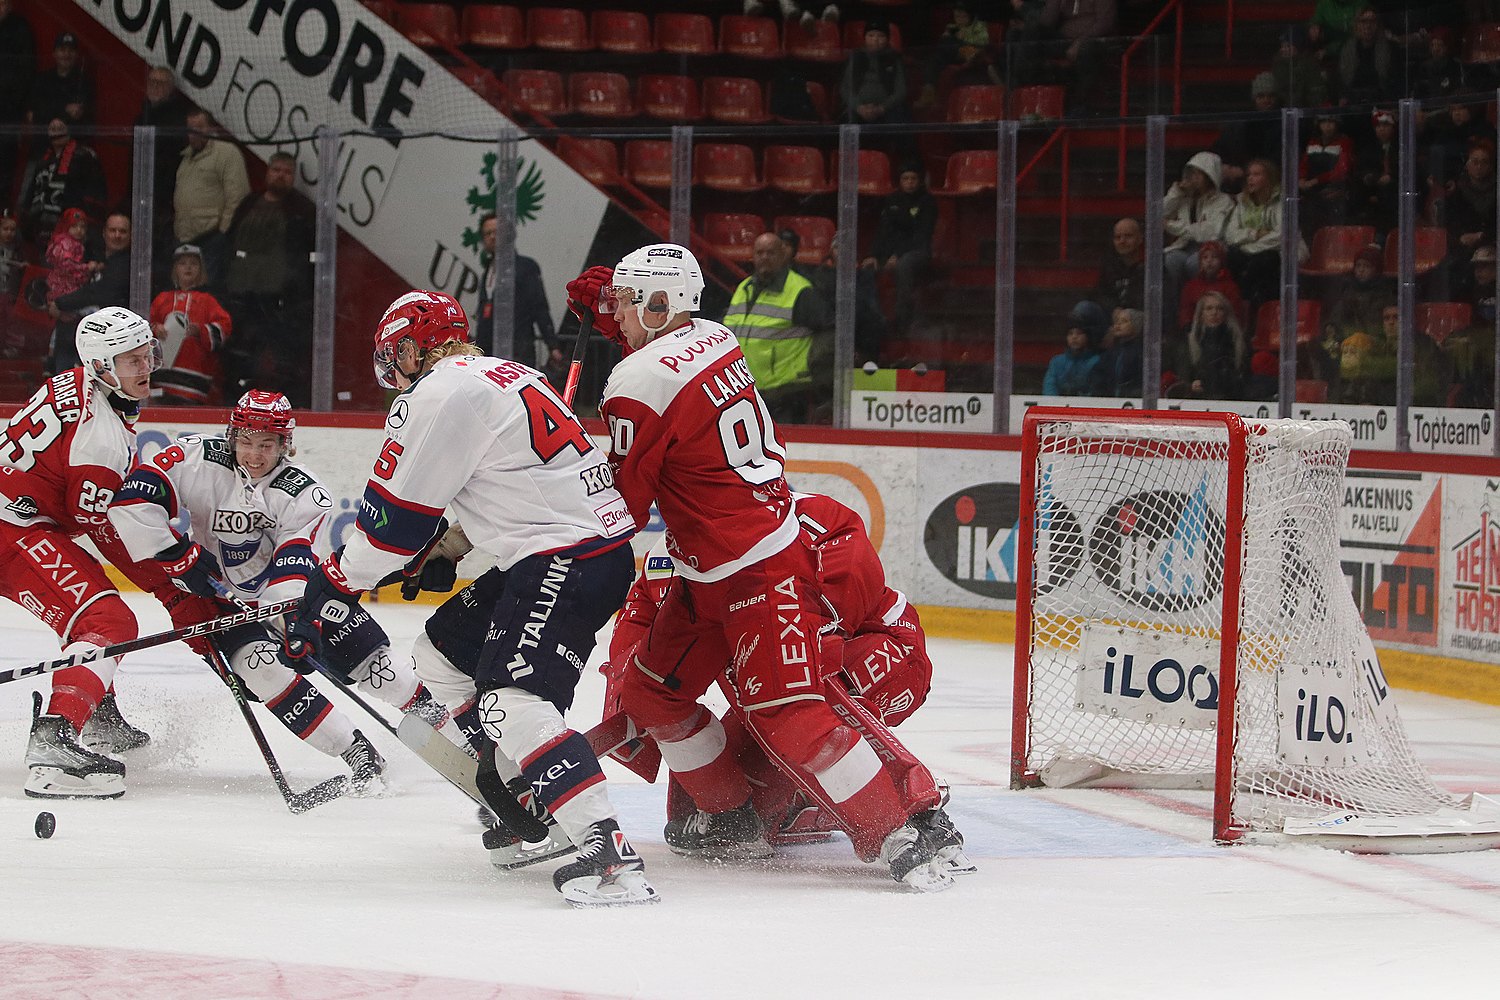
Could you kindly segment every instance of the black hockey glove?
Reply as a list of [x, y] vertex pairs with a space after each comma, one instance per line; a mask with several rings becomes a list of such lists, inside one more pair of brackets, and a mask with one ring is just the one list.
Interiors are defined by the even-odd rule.
[[156, 555], [155, 559], [177, 588], [189, 593], [208, 598], [220, 598], [225, 591], [220, 568], [214, 555], [185, 536], [175, 544]]
[[360, 592], [348, 588], [338, 564], [338, 552], [320, 565], [319, 572], [308, 577], [301, 604], [296, 612], [288, 617], [284, 652], [290, 662], [307, 658], [321, 659], [325, 626], [336, 628], [351, 618], [359, 602]]
[[432, 556], [421, 568], [418, 574], [404, 576], [401, 585], [401, 595], [404, 601], [415, 601], [421, 591], [444, 593], [451, 592], [457, 584], [456, 564], [453, 560], [439, 556]]
[[421, 591], [446, 593], [452, 591], [456, 583], [456, 561], [472, 547], [457, 525], [451, 526], [446, 518], [441, 517], [432, 537], [424, 547], [413, 555], [402, 572], [400, 593], [404, 601], [414, 601]]

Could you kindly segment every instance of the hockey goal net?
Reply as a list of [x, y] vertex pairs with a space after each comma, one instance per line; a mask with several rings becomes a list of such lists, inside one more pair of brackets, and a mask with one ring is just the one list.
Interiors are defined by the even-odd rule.
[[1438, 788], [1413, 755], [1392, 695], [1339, 566], [1338, 518], [1352, 433], [1343, 421], [1249, 421], [1225, 413], [1175, 413], [1033, 408], [1024, 423], [1011, 785], [1212, 787], [1215, 838], [1228, 842], [1256, 835], [1289, 835], [1364, 850], [1457, 850], [1488, 846], [1500, 823], [1482, 796], [1462, 801]]

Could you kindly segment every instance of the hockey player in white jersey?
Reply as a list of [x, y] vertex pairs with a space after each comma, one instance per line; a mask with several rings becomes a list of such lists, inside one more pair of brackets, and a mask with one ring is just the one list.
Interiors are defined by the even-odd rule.
[[[180, 579], [195, 578], [190, 589], [205, 596], [228, 596], [243, 603], [276, 602], [300, 596], [319, 559], [330, 551], [329, 530], [330, 494], [312, 471], [293, 462], [295, 421], [288, 397], [278, 392], [251, 390], [233, 408], [225, 435], [191, 435], [158, 453], [128, 478], [126, 488], [109, 516], [130, 550], [181, 568]], [[447, 716], [419, 681], [409, 659], [393, 660], [388, 636], [367, 610], [362, 608], [329, 637], [320, 667], [404, 712], [417, 712], [437, 729]], [[182, 512], [190, 516], [191, 535], [178, 537], [169, 523]]]
[[[328, 551], [325, 536], [331, 499], [314, 474], [290, 462], [295, 423], [288, 400], [278, 392], [251, 391], [234, 407], [225, 435], [191, 435], [162, 450], [128, 475], [109, 510], [109, 519], [134, 560], [157, 563], [181, 590], [198, 598], [204, 617], [230, 610], [223, 597], [247, 603], [284, 600], [299, 595], [309, 574], [317, 572], [316, 546]], [[350, 767], [355, 791], [366, 794], [381, 791], [384, 762], [367, 738], [307, 680], [282, 659], [281, 645], [266, 626], [254, 623], [208, 638], [245, 685], [295, 735], [327, 754], [341, 756]], [[400, 709], [443, 712], [420, 685], [409, 662], [394, 666], [385, 632], [365, 613], [347, 621], [327, 647], [328, 669]], [[180, 536], [171, 523], [185, 513], [189, 532]]]
[[581, 906], [652, 902], [660, 898], [645, 877], [643, 862], [620, 829], [599, 764], [583, 735], [568, 728], [563, 718], [598, 631], [621, 604], [635, 574], [629, 540], [635, 529], [604, 457], [540, 372], [513, 361], [482, 356], [470, 342], [468, 320], [456, 300], [442, 293], [414, 290], [391, 303], [375, 332], [375, 378], [384, 387], [403, 390], [392, 404], [352, 537], [309, 581], [302, 606], [288, 627], [289, 652], [318, 647], [357, 603], [360, 593], [407, 564], [436, 537], [444, 510], [451, 509], [475, 547], [492, 556], [504, 580], [494, 598], [476, 674], [481, 726], [580, 850], [578, 858], [554, 871], [554, 884], [568, 902]]

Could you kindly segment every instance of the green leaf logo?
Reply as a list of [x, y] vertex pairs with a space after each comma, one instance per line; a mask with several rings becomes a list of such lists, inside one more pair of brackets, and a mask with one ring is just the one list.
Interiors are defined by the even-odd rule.
[[[473, 225], [464, 229], [461, 245], [477, 253], [481, 250], [481, 240], [478, 219], [494, 209], [498, 156], [493, 152], [485, 154], [480, 172], [482, 184], [471, 187], [464, 198], [470, 214], [474, 219]], [[545, 196], [545, 184], [539, 165], [522, 157], [517, 162], [515, 210], [518, 226], [523, 226], [537, 219], [541, 213]]]

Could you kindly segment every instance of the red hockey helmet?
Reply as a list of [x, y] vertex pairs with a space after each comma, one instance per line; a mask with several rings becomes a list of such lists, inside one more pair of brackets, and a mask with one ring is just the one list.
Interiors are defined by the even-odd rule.
[[[396, 299], [386, 310], [377, 327], [374, 346], [374, 370], [377, 383], [390, 390], [400, 388], [395, 379], [397, 371], [410, 382], [420, 371], [420, 358], [422, 353], [443, 343], [455, 340], [470, 342], [469, 321], [463, 309], [456, 299], [442, 292], [414, 290]], [[408, 339], [412, 340], [418, 352], [419, 368], [411, 373], [399, 368], [400, 346]]]
[[283, 393], [263, 390], [251, 390], [241, 397], [231, 412], [226, 434], [230, 450], [234, 451], [237, 434], [242, 431], [265, 432], [279, 436], [282, 440], [281, 457], [292, 453], [292, 437], [296, 425], [290, 401]]

